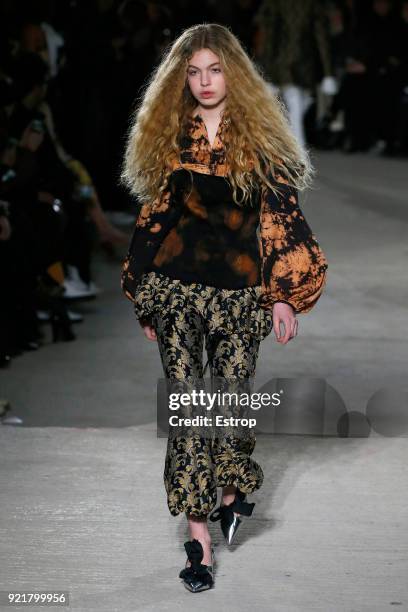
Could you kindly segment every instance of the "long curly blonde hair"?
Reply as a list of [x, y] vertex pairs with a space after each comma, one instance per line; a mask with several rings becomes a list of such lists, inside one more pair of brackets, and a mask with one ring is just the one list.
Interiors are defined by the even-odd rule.
[[242, 197], [240, 202], [245, 201], [255, 185], [267, 185], [276, 192], [276, 183], [268, 180], [278, 167], [290, 185], [302, 190], [309, 186], [314, 172], [308, 153], [298, 142], [291, 130], [286, 109], [264, 79], [260, 68], [250, 59], [237, 38], [228, 28], [218, 24], [205, 23], [190, 27], [181, 34], [163, 54], [163, 58], [150, 77], [131, 114], [120, 180], [141, 202], [156, 201], [165, 188], [172, 169], [171, 159], [178, 158], [180, 153], [180, 136], [197, 103], [190, 90], [187, 80], [188, 62], [196, 51], [207, 48], [217, 55], [226, 81], [227, 93], [223, 118], [229, 122], [228, 144], [226, 154], [227, 178], [233, 189], [233, 198], [238, 202], [237, 191], [241, 189]]

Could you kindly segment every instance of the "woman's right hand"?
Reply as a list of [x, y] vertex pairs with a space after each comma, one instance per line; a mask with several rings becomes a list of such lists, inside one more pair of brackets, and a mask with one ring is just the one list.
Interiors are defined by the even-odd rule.
[[147, 339], [153, 341], [157, 340], [157, 337], [155, 329], [151, 324], [151, 320], [145, 319], [139, 319], [139, 322]]

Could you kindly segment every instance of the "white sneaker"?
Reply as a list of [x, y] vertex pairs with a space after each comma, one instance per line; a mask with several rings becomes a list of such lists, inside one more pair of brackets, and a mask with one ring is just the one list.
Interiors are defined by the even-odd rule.
[[67, 264], [67, 278], [70, 280], [74, 281], [80, 285], [80, 284], [84, 284], [84, 282], [81, 277], [80, 277], [78, 268], [74, 266]]
[[81, 298], [88, 297], [96, 297], [96, 292], [91, 291], [84, 283], [80, 284], [75, 281], [66, 278], [63, 283], [64, 292], [63, 297], [69, 299]]
[[46, 310], [36, 310], [36, 314], [38, 321], [49, 321], [50, 319], [50, 312]]
[[101, 288], [96, 285], [92, 280], [90, 283], [86, 284], [84, 284], [90, 291], [96, 295], [100, 294], [101, 292]]
[[93, 296], [101, 293], [101, 289], [92, 281], [89, 283], [85, 283], [82, 279], [79, 274], [78, 268], [71, 265], [67, 265], [67, 274], [68, 280], [74, 282], [75, 286], [80, 290], [87, 292], [91, 292]]
[[[70, 321], [74, 323], [78, 322], [82, 322], [84, 318], [83, 315], [73, 310], [67, 309], [67, 314]], [[42, 322], [46, 322], [50, 321], [51, 317], [51, 311], [47, 310], [37, 310], [36, 313], [37, 319]]]
[[20, 417], [14, 416], [9, 416], [1, 419], [1, 423], [4, 425], [16, 425], [21, 424], [24, 422], [23, 421]]
[[74, 323], [78, 322], [82, 322], [84, 318], [82, 314], [78, 313], [78, 312], [67, 309], [67, 314], [70, 321]]

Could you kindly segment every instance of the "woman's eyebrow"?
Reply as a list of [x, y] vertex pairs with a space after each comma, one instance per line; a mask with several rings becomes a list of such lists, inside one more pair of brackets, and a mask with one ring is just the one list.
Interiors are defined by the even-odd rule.
[[[218, 64], [221, 62], [217, 61], [219, 62], [215, 62], [209, 65], [208, 67], [210, 67]], [[201, 69], [199, 68], [198, 67], [191, 64], [190, 63], [188, 67], [192, 67], [197, 69]]]

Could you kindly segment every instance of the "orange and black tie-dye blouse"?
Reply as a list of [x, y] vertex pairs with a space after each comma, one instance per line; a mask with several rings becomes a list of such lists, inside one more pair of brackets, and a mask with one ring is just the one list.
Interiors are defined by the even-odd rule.
[[252, 191], [250, 201], [243, 206], [237, 205], [233, 200], [231, 187], [226, 178], [227, 169], [225, 156], [228, 133], [228, 119], [221, 120], [212, 148], [209, 142], [206, 126], [200, 114], [190, 119], [182, 137], [180, 158], [173, 163], [173, 170], [163, 194], [152, 203], [142, 205], [134, 229], [128, 252], [122, 266], [121, 285], [126, 296], [133, 301], [142, 274], [152, 270], [187, 283], [195, 282], [221, 288], [234, 289], [257, 285], [262, 287], [260, 305], [270, 312], [275, 301], [289, 303], [297, 314], [308, 312], [320, 297], [326, 280], [327, 260], [299, 206], [297, 190], [289, 185], [281, 174], [272, 179], [279, 184], [280, 196], [265, 186]]

